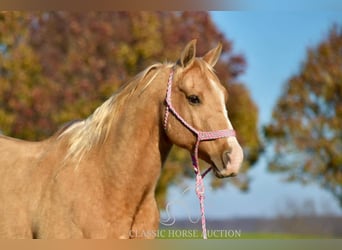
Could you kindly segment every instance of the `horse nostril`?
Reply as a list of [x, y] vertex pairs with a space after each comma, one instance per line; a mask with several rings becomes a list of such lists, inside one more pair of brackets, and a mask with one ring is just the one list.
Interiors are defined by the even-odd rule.
[[226, 177], [233, 177], [237, 176], [237, 173], [232, 173], [228, 176]]
[[230, 148], [229, 150], [225, 151], [222, 156], [222, 159], [224, 164], [224, 168], [226, 169], [228, 165], [228, 164], [231, 160], [230, 155], [232, 151]]

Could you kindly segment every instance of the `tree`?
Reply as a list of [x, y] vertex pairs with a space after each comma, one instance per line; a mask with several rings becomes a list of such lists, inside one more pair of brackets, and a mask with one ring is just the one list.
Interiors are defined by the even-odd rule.
[[29, 16], [16, 12], [0, 13], [0, 128], [3, 133], [17, 136], [25, 138], [31, 138], [33, 130], [36, 136], [46, 135], [50, 131], [47, 122], [50, 118], [48, 110], [49, 110], [50, 104], [45, 94], [49, 89], [44, 78], [38, 58], [28, 42], [29, 36], [29, 26], [30, 20]]
[[316, 47], [308, 50], [306, 59], [299, 73], [289, 79], [282, 94], [273, 111], [273, 119], [270, 124], [265, 127], [265, 135], [274, 146], [275, 154], [269, 166], [270, 171], [287, 171], [289, 180], [296, 180], [304, 182], [317, 181], [324, 187], [331, 191], [339, 200], [342, 207], [342, 100], [342, 28], [334, 25], [327, 38]]
[[[0, 68], [5, 69], [5, 62], [10, 62], [16, 67], [6, 69], [11, 74], [0, 73], [1, 85], [7, 88], [0, 87], [0, 126], [6, 135], [28, 139], [42, 139], [52, 134], [61, 124], [74, 119], [82, 119], [88, 116], [122, 84], [152, 63], [160, 61], [176, 61], [183, 46], [194, 37], [198, 39], [197, 54], [202, 55], [211, 48], [215, 47], [219, 41], [223, 44], [223, 54], [216, 68], [218, 75], [230, 92], [229, 110], [231, 119], [246, 153], [243, 173], [257, 160], [261, 146], [257, 131], [257, 121], [258, 111], [247, 90], [243, 84], [237, 82], [237, 77], [244, 72], [246, 65], [243, 56], [234, 53], [230, 42], [218, 31], [207, 12], [100, 12], [78, 13], [65, 12], [21, 13], [1, 13], [0, 45], [5, 55], [0, 60]], [[184, 150], [174, 149], [161, 177], [157, 192], [160, 204], [164, 203], [168, 185], [181, 180], [184, 175], [192, 174], [188, 155]], [[24, 58], [15, 58], [13, 54], [21, 54], [17, 47], [7, 46], [7, 41], [1, 38], [6, 36], [11, 37], [20, 37], [20, 43], [29, 53], [30, 58], [26, 59], [28, 65], [24, 66]], [[242, 178], [235, 182], [246, 191], [248, 184], [248, 178]], [[15, 85], [10, 75], [27, 75]], [[11, 104], [29, 98], [31, 103], [24, 102], [20, 107]], [[217, 187], [223, 183], [214, 180]], [[248, 111], [248, 115], [242, 113], [241, 109]], [[32, 117], [25, 115], [28, 111]], [[9, 91], [14, 94], [7, 95]]]

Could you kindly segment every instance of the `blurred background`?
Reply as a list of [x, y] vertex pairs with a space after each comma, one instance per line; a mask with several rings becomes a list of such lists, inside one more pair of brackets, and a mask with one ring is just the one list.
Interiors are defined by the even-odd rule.
[[[208, 228], [241, 230], [247, 233], [278, 233], [282, 235], [298, 235], [318, 237], [342, 237], [342, 16], [340, 12], [325, 11], [241, 11], [219, 12], [160, 12], [0, 12], [0, 132], [5, 135], [28, 140], [41, 140], [53, 134], [62, 124], [71, 120], [86, 118], [119, 87], [149, 65], [156, 62], [176, 61], [184, 45], [194, 38], [198, 39], [197, 53], [200, 57], [219, 42], [223, 43], [223, 55], [215, 68], [220, 80], [230, 93], [228, 108], [229, 115], [245, 153], [245, 159], [240, 176], [234, 178], [219, 180], [212, 176], [205, 177]], [[198, 220], [200, 213], [198, 201], [194, 191], [195, 181], [188, 152], [175, 147], [163, 169], [156, 194], [161, 213], [161, 227], [172, 228], [200, 228], [200, 223], [191, 223]]]

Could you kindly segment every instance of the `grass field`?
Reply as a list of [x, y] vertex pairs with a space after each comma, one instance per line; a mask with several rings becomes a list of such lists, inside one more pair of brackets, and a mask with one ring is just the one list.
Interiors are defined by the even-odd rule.
[[[312, 239], [323, 238], [321, 237], [306, 235], [291, 234], [271, 233], [259, 233], [245, 232], [247, 233], [237, 231], [227, 230], [229, 231], [221, 230], [216, 230], [212, 231], [208, 231], [208, 239], [225, 239], [229, 240], [246, 239]], [[202, 239], [202, 232], [198, 230], [194, 230], [182, 229], [178, 230], [170, 229], [163, 229], [158, 231], [157, 239]]]

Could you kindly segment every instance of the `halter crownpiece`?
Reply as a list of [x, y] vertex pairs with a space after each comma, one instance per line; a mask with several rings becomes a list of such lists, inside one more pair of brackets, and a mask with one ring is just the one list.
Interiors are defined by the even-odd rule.
[[164, 120], [164, 126], [165, 132], [167, 129], [168, 117], [170, 112], [188, 129], [196, 135], [196, 141], [194, 149], [191, 155], [192, 163], [196, 177], [196, 193], [198, 197], [200, 202], [201, 214], [202, 228], [203, 238], [207, 239], [205, 212], [204, 203], [204, 186], [203, 179], [208, 172], [213, 168], [209, 167], [202, 175], [200, 172], [198, 156], [198, 150], [200, 141], [205, 141], [212, 140], [229, 137], [235, 137], [236, 135], [235, 131], [231, 129], [218, 130], [214, 131], [199, 131], [192, 126], [183, 119], [180, 114], [176, 111], [172, 105], [171, 96], [174, 71], [174, 66], [170, 73], [167, 85], [166, 100], [165, 98], [166, 104]]

